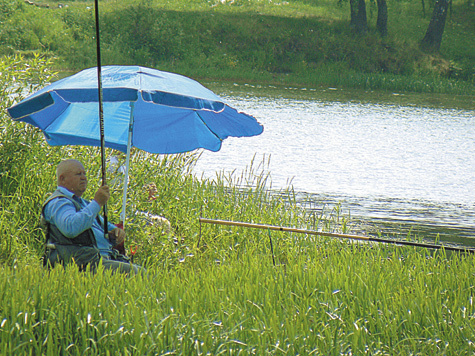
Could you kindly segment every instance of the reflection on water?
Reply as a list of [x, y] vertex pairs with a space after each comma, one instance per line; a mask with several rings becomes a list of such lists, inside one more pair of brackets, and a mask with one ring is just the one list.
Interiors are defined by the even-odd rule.
[[350, 213], [356, 229], [368, 233], [406, 233], [421, 234], [434, 239], [439, 233], [441, 238], [459, 242], [475, 236], [475, 121], [474, 110], [464, 110], [350, 102], [330, 102], [311, 97], [307, 92], [304, 99], [299, 98], [243, 96], [225, 96], [229, 104], [254, 116], [265, 126], [264, 134], [251, 138], [227, 139], [219, 153], [204, 152], [195, 170], [198, 174], [211, 177], [218, 171], [239, 172], [246, 169], [254, 157], [271, 157], [268, 169], [272, 180], [269, 188], [279, 190], [291, 184], [305, 202], [312, 201], [328, 204], [341, 202], [342, 208]]

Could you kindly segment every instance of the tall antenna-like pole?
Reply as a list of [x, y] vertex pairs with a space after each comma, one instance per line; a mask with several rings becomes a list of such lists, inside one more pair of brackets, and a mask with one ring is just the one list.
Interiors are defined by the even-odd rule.
[[[95, 11], [96, 33], [97, 57], [97, 75], [98, 79], [99, 111], [100, 136], [101, 148], [102, 185], [106, 185], [106, 171], [105, 148], [104, 126], [103, 103], [102, 78], [101, 71], [101, 57], [100, 44], [99, 7], [98, 0], [95, 0]], [[107, 238], [107, 228], [108, 224], [107, 217], [107, 205], [105, 203], [103, 217], [104, 215], [104, 233]]]

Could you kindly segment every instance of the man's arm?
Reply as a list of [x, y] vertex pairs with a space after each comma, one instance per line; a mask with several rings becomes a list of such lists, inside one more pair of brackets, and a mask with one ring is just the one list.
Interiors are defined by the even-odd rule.
[[44, 215], [46, 220], [57, 227], [67, 238], [74, 238], [87, 229], [91, 228], [94, 221], [101, 208], [97, 202], [93, 200], [85, 207], [78, 212], [76, 212], [76, 208], [72, 202], [65, 198], [56, 198], [49, 202], [44, 209]]

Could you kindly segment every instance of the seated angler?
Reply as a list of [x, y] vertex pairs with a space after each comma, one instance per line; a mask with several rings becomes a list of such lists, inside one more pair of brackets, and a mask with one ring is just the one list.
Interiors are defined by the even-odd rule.
[[134, 264], [125, 256], [118, 253], [113, 247], [123, 242], [126, 236], [125, 231], [111, 224], [107, 226], [107, 238], [104, 232], [104, 222], [99, 214], [101, 209], [109, 199], [110, 195], [108, 186], [101, 186], [96, 192], [91, 202], [81, 198], [87, 187], [87, 178], [84, 166], [81, 162], [73, 159], [68, 159], [61, 162], [57, 167], [57, 189], [46, 201], [43, 206], [42, 213], [43, 220], [47, 228], [47, 247], [45, 259], [45, 264], [67, 263], [74, 262], [84, 271], [87, 267], [94, 271], [101, 260], [105, 269], [127, 273], [138, 273], [142, 268]]

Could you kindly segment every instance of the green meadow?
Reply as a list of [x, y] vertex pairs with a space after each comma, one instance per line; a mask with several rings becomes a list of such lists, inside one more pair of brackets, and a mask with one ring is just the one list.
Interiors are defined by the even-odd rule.
[[[40, 132], [30, 126], [12, 121], [4, 111], [15, 100], [50, 81], [53, 75], [50, 61], [39, 56], [26, 60], [18, 56], [0, 60], [1, 83], [0, 142], [0, 355], [345, 355], [472, 355], [475, 351], [474, 256], [402, 246], [355, 243], [345, 240], [199, 223], [199, 216], [347, 233], [351, 231], [351, 220], [342, 215], [338, 206], [328, 207], [318, 216], [297, 208], [291, 187], [273, 195], [265, 189], [268, 176], [263, 173], [266, 162], [251, 162], [247, 171], [234, 175], [217, 174], [215, 178], [204, 180], [191, 174], [192, 166], [199, 158], [199, 152], [166, 156], [148, 156], [139, 150], [132, 153], [126, 248], [138, 249], [134, 260], [147, 268], [147, 274], [131, 277], [99, 271], [95, 274], [79, 272], [73, 267], [45, 270], [40, 261], [45, 236], [39, 225], [40, 207], [45, 198], [55, 187], [55, 168], [58, 161], [69, 156], [81, 159], [89, 172], [89, 195], [100, 182], [100, 159], [97, 147], [48, 147]], [[145, 225], [134, 211], [146, 211], [168, 217], [172, 225], [172, 234], [167, 234], [159, 228]], [[110, 220], [118, 221], [121, 199], [121, 187], [112, 183], [113, 193], [109, 206]], [[144, 186], [152, 182], [158, 186], [157, 200], [149, 201]], [[107, 150], [108, 157], [117, 153]]]
[[[475, 92], [475, 44], [473, 40], [475, 29], [475, 7], [472, 0], [453, 0], [449, 9], [441, 47], [439, 53], [427, 53], [418, 48], [431, 20], [434, 1], [397, 0], [388, 2], [388, 36], [381, 37], [376, 30], [377, 8], [376, 1], [367, 1], [368, 32], [361, 36], [354, 35], [350, 28], [350, 5], [348, 0], [299, 0], [283, 1], [261, 0], [129, 0], [125, 1], [101, 0], [99, 4], [102, 64], [140, 65], [178, 73], [200, 80], [212, 80], [312, 87], [332, 87], [403, 92], [438, 93], [473, 96]], [[19, 0], [0, 0], [0, 55], [21, 55], [30, 57], [37, 53], [55, 59], [54, 68], [63, 75], [96, 65], [94, 2], [90, 0], [65, 1], [53, 0], [34, 0], [29, 3]]]

